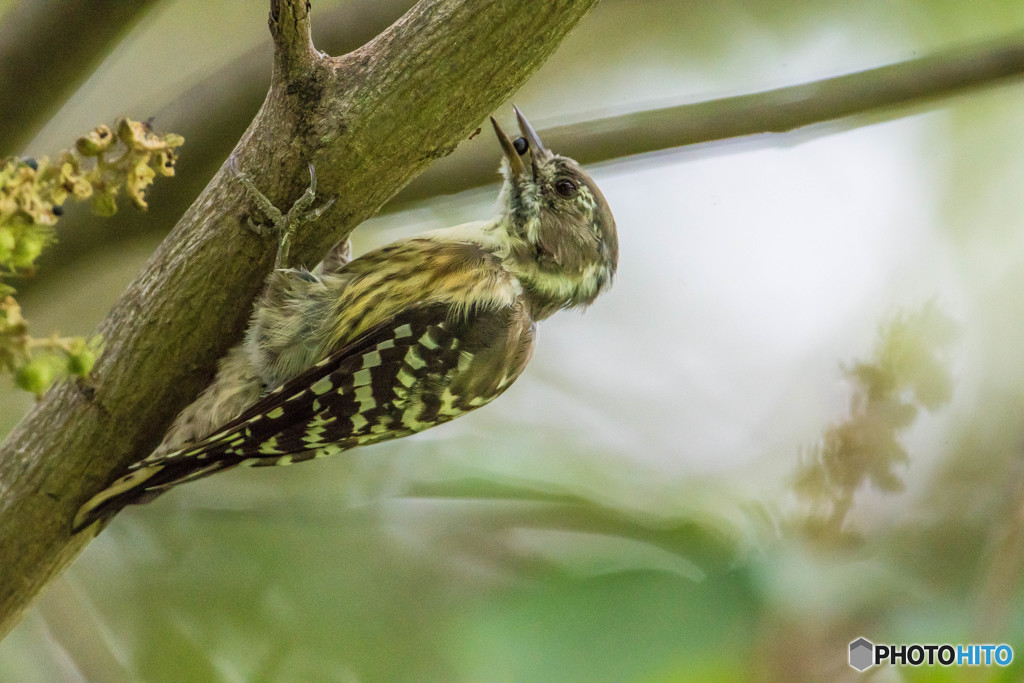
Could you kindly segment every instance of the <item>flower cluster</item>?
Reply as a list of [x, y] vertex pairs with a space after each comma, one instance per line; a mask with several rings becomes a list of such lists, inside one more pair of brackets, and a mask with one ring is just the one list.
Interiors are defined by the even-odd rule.
[[52, 337], [39, 340], [30, 336], [19, 306], [13, 298], [14, 289], [1, 279], [6, 275], [27, 275], [33, 273], [36, 260], [47, 245], [55, 240], [53, 228], [69, 200], [89, 200], [94, 213], [101, 216], [112, 216], [117, 210], [117, 197], [122, 191], [137, 208], [146, 210], [145, 192], [156, 176], [174, 176], [177, 150], [185, 141], [179, 134], [156, 134], [148, 123], [122, 118], [112, 128], [102, 125], [77, 140], [74, 149], [62, 151], [55, 159], [13, 158], [0, 162], [0, 372], [11, 372], [22, 388], [40, 395], [55, 378], [67, 373], [84, 377], [92, 367], [98, 347], [98, 340]]
[[101, 345], [99, 336], [87, 341], [79, 337], [59, 337], [55, 335], [41, 339], [31, 337], [28, 333], [28, 327], [14, 298], [7, 295], [0, 303], [0, 371], [13, 373], [17, 386], [40, 396], [56, 378], [66, 375], [86, 377], [92, 368]]

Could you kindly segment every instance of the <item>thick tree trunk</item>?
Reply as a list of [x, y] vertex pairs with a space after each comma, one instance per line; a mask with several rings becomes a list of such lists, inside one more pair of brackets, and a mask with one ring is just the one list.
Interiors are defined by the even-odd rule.
[[[263, 106], [235, 149], [239, 165], [278, 206], [286, 209], [307, 185], [306, 161], [315, 163], [323, 199], [336, 194], [335, 208], [298, 235], [292, 247], [293, 261], [310, 263], [372, 213], [433, 160], [449, 153], [536, 70], [597, 0], [422, 0], [390, 28], [362, 48], [341, 57], [327, 57], [312, 46], [305, 0], [272, 0], [270, 26], [275, 45], [273, 82]], [[147, 455], [173, 417], [211, 378], [217, 359], [238, 339], [276, 249], [276, 241], [257, 237], [243, 226], [252, 204], [224, 166], [194, 203], [99, 327], [106, 346], [89, 382], [61, 383], [42, 399], [0, 447], [0, 635], [7, 634], [46, 581], [63, 569], [90, 539], [70, 534], [70, 521], [78, 507], [130, 463]]]

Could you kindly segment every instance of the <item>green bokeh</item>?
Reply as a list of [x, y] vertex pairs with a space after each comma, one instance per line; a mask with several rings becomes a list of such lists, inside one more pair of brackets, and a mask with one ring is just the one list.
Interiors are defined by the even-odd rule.
[[[231, 473], [198, 482], [121, 515], [46, 592], [18, 629], [0, 644], [0, 680], [228, 680], [573, 681], [838, 680], [851, 677], [845, 647], [859, 635], [878, 642], [1008, 642], [1019, 652], [1012, 668], [974, 671], [980, 680], [1018, 680], [1023, 656], [1021, 505], [1022, 330], [1024, 98], [1016, 81], [912, 111], [892, 122], [848, 130], [832, 128], [604, 164], [594, 171], [615, 211], [623, 244], [617, 287], [583, 316], [561, 315], [543, 325], [537, 354], [525, 376], [496, 405], [421, 436], [301, 467]], [[599, 109], [625, 111], [767, 89], [894, 62], [1024, 29], [1024, 3], [916, 0], [699, 2], [605, 0], [514, 100], [534, 118], [567, 124]], [[265, 3], [161, 2], [39, 133], [36, 153], [49, 153], [97, 122], [158, 112], [266, 37]], [[885, 432], [907, 460], [887, 462], [903, 490], [885, 494], [858, 483], [837, 533], [792, 488], [794, 477], [821, 449], [824, 436], [852, 423], [862, 396], [843, 369], [877, 360], [879, 327], [932, 301], [962, 332], [942, 362], [951, 379], [923, 397], [897, 391], [893, 404], [915, 406], [911, 420]], [[189, 161], [213, 153], [185, 145], [180, 176], [153, 190], [150, 214], [121, 213], [103, 244], [54, 256], [19, 298], [36, 333], [89, 334], [167, 231], [161, 207], [189, 201], [205, 180]], [[487, 216], [497, 186], [376, 217], [356, 235], [357, 252], [408, 233]], [[0, 434], [10, 430], [33, 400], [1, 381]], [[962, 680], [960, 669], [903, 669], [905, 680]], [[93, 227], [84, 215], [67, 215], [67, 245]], [[195, 117], [196, 126], [236, 139], [226, 122]], [[314, 23], [338, 3], [314, 3]], [[907, 368], [935, 359], [913, 351]]]

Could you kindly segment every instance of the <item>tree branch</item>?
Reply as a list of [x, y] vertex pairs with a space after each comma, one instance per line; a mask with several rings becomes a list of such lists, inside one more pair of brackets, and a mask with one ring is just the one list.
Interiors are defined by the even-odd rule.
[[[177, 96], [172, 103], [155, 113], [153, 125], [161, 131], [172, 131], [183, 135], [188, 142], [176, 166], [177, 172], [173, 183], [154, 185], [147, 193], [151, 204], [143, 217], [133, 210], [124, 210], [105, 220], [98, 220], [88, 211], [71, 207], [58, 225], [60, 240], [41, 256], [37, 274], [18, 283], [18, 291], [24, 293], [50, 278], [63, 276], [62, 269], [122, 241], [128, 236], [134, 237], [144, 230], [166, 235], [216, 172], [249, 124], [265, 98], [270, 81], [271, 40], [241, 55]], [[383, 31], [415, 3], [408, 0], [346, 0], [328, 13], [316, 15], [316, 32], [331, 53], [344, 53], [356, 49]]]
[[[422, 0], [386, 31], [361, 48], [342, 57], [328, 57], [312, 49], [305, 0], [273, 0], [270, 22], [276, 50], [272, 84], [263, 105], [235, 149], [240, 165], [275, 203], [285, 208], [305, 190], [307, 161], [315, 162], [323, 193], [337, 195], [336, 208], [296, 236], [291, 252], [298, 262], [311, 262], [371, 214], [432, 160], [447, 154], [539, 67], [570, 29], [593, 7], [597, 0], [493, 0], [485, 6], [471, 0]], [[77, 507], [129, 464], [147, 454], [175, 414], [210, 380], [218, 357], [239, 337], [277, 246], [241, 227], [252, 206], [223, 166], [100, 326], [106, 345], [89, 383], [62, 383], [41, 400], [0, 447], [0, 635], [8, 631], [46, 581], [67, 565], [90, 539], [70, 536], [70, 522]]]
[[[787, 87], [695, 103], [649, 109], [629, 114], [605, 116], [595, 113], [572, 125], [539, 128], [545, 144], [585, 164], [737, 137], [771, 133], [785, 133], [809, 126], [843, 119], [846, 127], [856, 127], [906, 115], [909, 107], [929, 105], [971, 89], [990, 86], [1024, 75], [1024, 35], [1014, 35], [995, 41], [966, 46], [891, 65]], [[389, 203], [391, 207], [437, 195], [440, 187], [451, 193], [481, 185], [493, 163], [479, 148], [467, 148], [422, 173]], [[830, 134], [836, 129], [823, 126], [821, 133]]]
[[[784, 132], [839, 119], [844, 127], [856, 127], [908, 114], [908, 108], [930, 106], [968, 90], [991, 86], [1024, 75], [1024, 36], [1016, 35], [864, 71], [762, 92], [619, 115], [584, 114], [581, 121], [567, 126], [539, 127], [543, 139], [554, 148], [586, 164], [655, 151], [749, 135]], [[220, 165], [238, 128], [236, 99], [247, 99], [253, 75], [239, 75], [234, 64], [181, 98], [187, 105], [176, 105], [156, 117], [164, 128], [185, 134], [189, 150], [180, 161], [181, 177], [174, 190], [190, 197], [195, 193], [189, 184], [212, 173], [211, 164]], [[495, 165], [491, 147], [467, 145], [426, 169], [387, 203], [383, 210], [396, 210], [442, 192], [453, 193], [496, 182]], [[40, 281], [60, 272], [60, 266], [90, 252], [90, 245], [105, 248], [115, 236], [137, 229], [138, 219], [127, 211], [107, 221], [87, 223], [89, 217], [70, 215], [61, 220], [61, 238], [35, 279]], [[146, 225], [158, 230], [168, 223], [161, 216], [182, 210], [171, 197], [159, 196], [147, 215]], [[333, 19], [332, 39], [341, 44], [348, 43], [345, 15]], [[197, 100], [213, 102], [204, 108], [202, 125], [194, 120]], [[250, 52], [239, 63], [249, 70], [256, 57]], [[832, 134], [834, 127], [820, 127], [815, 134]], [[18, 287], [27, 292], [35, 283], [28, 279]], [[383, 9], [375, 4], [375, 21], [383, 17]], [[156, 193], [171, 192], [171, 188], [159, 187]]]

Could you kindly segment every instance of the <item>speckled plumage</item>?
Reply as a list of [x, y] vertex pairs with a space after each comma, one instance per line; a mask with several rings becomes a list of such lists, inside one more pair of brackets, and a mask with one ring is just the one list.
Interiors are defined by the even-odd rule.
[[[529, 145], [531, 166], [527, 167], [498, 125], [493, 125], [506, 154], [500, 212], [492, 220], [436, 231], [391, 244], [349, 262], [347, 247], [338, 247], [313, 271], [278, 267], [269, 275], [242, 343], [227, 353], [212, 384], [175, 421], [159, 448], [82, 506], [73, 526], [77, 529], [110, 516], [125, 505], [149, 500], [172, 486], [240, 465], [281, 465], [333, 454], [353, 447], [413, 434], [485, 405], [506, 390], [525, 368], [533, 349], [536, 323], [561, 309], [588, 305], [610, 284], [618, 261], [615, 223], [602, 193], [575, 161], [549, 152], [517, 109], [521, 129]], [[290, 225], [282, 237], [279, 262], [290, 240]], [[261, 198], [266, 213], [282, 216]], [[309, 192], [301, 208], [305, 210], [314, 195]], [[252, 193], [251, 181], [241, 180]]]

